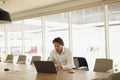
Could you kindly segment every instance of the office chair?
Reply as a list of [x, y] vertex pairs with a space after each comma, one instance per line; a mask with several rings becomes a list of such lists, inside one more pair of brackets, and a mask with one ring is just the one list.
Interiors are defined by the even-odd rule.
[[25, 64], [26, 62], [26, 55], [20, 55], [18, 59], [17, 64]]
[[7, 55], [7, 57], [5, 61], [7, 63], [13, 63], [13, 55]]
[[42, 56], [32, 56], [32, 59], [30, 64], [33, 64], [33, 61], [40, 61], [41, 57]]
[[74, 57], [73, 60], [74, 58], [74, 63], [77, 69], [78, 68], [82, 70], [89, 70], [87, 60], [83, 57]]
[[100, 58], [96, 59], [96, 60], [94, 68], [94, 71], [99, 72], [109, 72], [111, 70], [112, 72], [113, 66], [113, 60], [111, 59], [101, 58]]

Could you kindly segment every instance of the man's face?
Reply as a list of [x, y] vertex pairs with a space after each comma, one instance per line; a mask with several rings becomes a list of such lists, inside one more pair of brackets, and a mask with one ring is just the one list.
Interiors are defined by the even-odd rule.
[[61, 51], [63, 46], [58, 43], [54, 42], [53, 45], [54, 43], [54, 47], [56, 51]]

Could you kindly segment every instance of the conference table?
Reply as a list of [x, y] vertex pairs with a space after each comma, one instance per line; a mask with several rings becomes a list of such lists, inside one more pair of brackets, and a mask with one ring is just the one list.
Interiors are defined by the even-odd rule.
[[[35, 69], [34, 65], [17, 64], [7, 63], [2, 63], [1, 61], [0, 66], [0, 80], [92, 80], [100, 77], [109, 75], [109, 73], [96, 72], [90, 71], [85, 71], [76, 69], [74, 73], [70, 73], [67, 71], [62, 71], [56, 74], [48, 73], [37, 73], [36, 69]], [[9, 69], [9, 71], [5, 71], [4, 69]]]

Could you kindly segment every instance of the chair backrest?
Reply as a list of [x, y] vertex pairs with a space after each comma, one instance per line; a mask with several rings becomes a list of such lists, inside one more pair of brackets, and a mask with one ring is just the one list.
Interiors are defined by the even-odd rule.
[[100, 58], [98, 59], [96, 59], [95, 66], [94, 67], [94, 71], [99, 72], [106, 72], [112, 69], [113, 69], [113, 60], [112, 59]]
[[120, 80], [120, 72], [116, 72], [118, 73], [113, 73], [109, 75], [108, 80]]
[[75, 67], [78, 68], [80, 67], [79, 64], [78, 58], [74, 58], [73, 60], [74, 60]]
[[6, 61], [5, 62], [9, 63], [13, 63], [13, 55], [7, 55]]
[[87, 60], [83, 57], [74, 57], [74, 63], [76, 67], [76, 68], [81, 67], [87, 67], [87, 70], [89, 70]]
[[33, 61], [40, 61], [41, 57], [42, 56], [32, 56], [31, 63], [29, 64], [33, 64]]
[[25, 64], [26, 62], [26, 55], [20, 55], [17, 62], [19, 64]]

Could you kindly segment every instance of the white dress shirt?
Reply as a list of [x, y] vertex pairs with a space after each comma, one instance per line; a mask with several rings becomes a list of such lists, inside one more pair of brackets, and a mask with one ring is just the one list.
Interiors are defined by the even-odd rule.
[[71, 69], [75, 67], [74, 64], [72, 55], [71, 51], [67, 48], [63, 47], [62, 53], [61, 54], [57, 53], [55, 49], [51, 51], [49, 59], [49, 61], [54, 61], [55, 65], [57, 66], [61, 65], [64, 70]]

